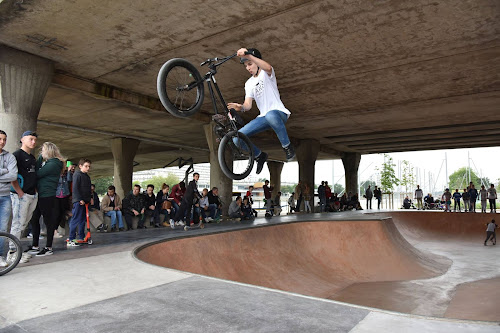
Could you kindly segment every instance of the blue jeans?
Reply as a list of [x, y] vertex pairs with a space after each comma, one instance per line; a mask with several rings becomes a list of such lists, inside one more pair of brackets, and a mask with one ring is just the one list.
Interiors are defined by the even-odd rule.
[[[285, 125], [288, 119], [288, 115], [282, 111], [276, 110], [272, 110], [267, 113], [264, 117], [258, 117], [249, 122], [244, 127], [239, 130], [239, 132], [245, 134], [248, 138], [256, 134], [272, 128], [275, 132], [282, 146], [283, 147], [287, 147], [290, 143], [290, 141], [286, 129]], [[252, 143], [252, 147], [254, 152], [254, 156], [258, 157], [262, 151]], [[235, 144], [238, 144], [235, 138]]]
[[73, 203], [72, 216], [70, 223], [70, 228], [69, 241], [76, 239], [76, 231], [78, 227], [78, 234], [80, 239], [84, 239], [85, 235], [86, 210], [85, 205], [79, 205], [81, 204], [78, 202]]
[[[8, 232], [7, 227], [8, 229], [8, 224], [11, 216], [12, 208], [10, 194], [6, 196], [0, 196], [0, 231], [4, 232]], [[2, 256], [4, 251], [4, 243], [3, 239], [4, 238], [0, 239], [0, 256]]]
[[113, 211], [106, 212], [105, 215], [111, 218], [111, 227], [117, 226], [116, 225], [116, 221], [118, 217], [119, 228], [123, 228], [124, 226], [123, 224], [122, 213], [119, 209], [118, 211], [113, 210]]

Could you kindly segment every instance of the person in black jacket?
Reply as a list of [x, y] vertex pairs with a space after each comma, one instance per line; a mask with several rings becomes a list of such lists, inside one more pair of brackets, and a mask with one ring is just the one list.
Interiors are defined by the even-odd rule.
[[166, 200], [172, 202], [174, 198], [169, 198], [170, 192], [169, 194], [170, 189], [169, 185], [164, 183], [161, 190], [157, 193], [156, 198], [156, 205], [154, 213], [154, 218], [155, 228], [160, 228], [160, 214], [164, 214], [163, 225], [167, 227], [168, 225], [167, 221], [169, 221], [170, 225], [173, 229], [175, 228], [174, 224], [174, 220], [171, 218], [173, 214], [173, 208], [167, 209], [163, 209], [163, 204]]
[[148, 215], [150, 218], [150, 226], [153, 226], [155, 208], [156, 200], [154, 193], [154, 185], [152, 184], [148, 184], [146, 190], [143, 194], [145, 198], [146, 202], [146, 207], [145, 214], [146, 218]]
[[70, 232], [68, 246], [78, 246], [79, 244], [74, 241], [76, 237], [76, 230], [78, 226], [78, 235], [80, 239], [83, 239], [85, 232], [86, 212], [85, 205], [91, 203], [92, 196], [91, 195], [91, 180], [88, 174], [91, 165], [91, 161], [87, 159], [81, 159], [78, 165], [80, 170], [76, 171], [73, 176], [73, 183], [72, 204], [73, 202], [72, 216], [70, 224]]
[[136, 228], [141, 229], [146, 228], [144, 224], [146, 216], [145, 214], [146, 206], [146, 200], [144, 196], [140, 192], [141, 186], [136, 184], [133, 189], [133, 192], [127, 195], [123, 202], [123, 212], [127, 225], [127, 230], [133, 229], [132, 224], [132, 219], [135, 215], [139, 218], [138, 227]]
[[211, 191], [208, 192], [209, 208], [210, 209], [215, 209], [215, 216], [213, 217], [217, 223], [219, 222], [222, 214], [222, 203], [218, 194], [218, 189], [217, 187], [213, 187]]
[[201, 194], [199, 193], [198, 188], [197, 182], [199, 179], [199, 174], [194, 172], [193, 176], [193, 180], [189, 182], [188, 186], [187, 186], [185, 194], [181, 203], [180, 207], [175, 216], [175, 220], [178, 224], [182, 225], [182, 219], [186, 216], [191, 217], [191, 212], [195, 198], [197, 199], [201, 198]]

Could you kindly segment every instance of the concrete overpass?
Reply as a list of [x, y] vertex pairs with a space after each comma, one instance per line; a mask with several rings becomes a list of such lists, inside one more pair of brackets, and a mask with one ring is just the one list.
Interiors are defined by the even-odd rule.
[[[229, 55], [242, 46], [257, 47], [275, 68], [282, 99], [293, 115], [287, 125], [290, 135], [297, 146], [301, 180], [310, 180], [315, 159], [343, 158], [346, 165], [348, 188], [355, 184], [357, 165], [362, 154], [433, 149], [493, 146], [500, 145], [500, 3], [494, 0], [476, 1], [378, 1], [373, 3], [289, 0], [285, 1], [144, 1], [87, 1], [69, 2], [61, 0], [42, 2], [0, 0], [0, 70], [1, 82], [0, 125], [11, 137], [9, 149], [13, 150], [21, 131], [37, 126], [41, 141], [52, 141], [59, 145], [66, 156], [74, 160], [84, 156], [93, 159], [93, 177], [114, 173], [126, 183], [134, 161], [140, 163], [133, 170], [156, 168], [179, 156], [193, 157], [196, 162], [212, 161], [209, 126], [211, 108], [208, 97], [199, 115], [187, 120], [174, 118], [163, 110], [156, 93], [156, 75], [161, 65], [170, 58], [181, 57], [197, 63], [208, 57]], [[218, 80], [227, 101], [243, 101], [247, 72], [234, 61], [221, 68]], [[254, 140], [267, 151], [274, 160], [284, 160], [284, 155], [273, 132]], [[280, 173], [280, 163], [270, 166], [272, 176]], [[256, 107], [244, 116], [249, 120], [257, 114]]]

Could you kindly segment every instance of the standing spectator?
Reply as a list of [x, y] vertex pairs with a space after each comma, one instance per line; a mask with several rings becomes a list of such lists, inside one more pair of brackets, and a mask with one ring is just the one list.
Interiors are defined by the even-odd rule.
[[36, 167], [38, 198], [38, 203], [32, 218], [32, 231], [33, 237], [31, 250], [33, 251], [39, 248], [40, 224], [40, 216], [42, 216], [47, 229], [47, 236], [45, 248], [38, 252], [35, 256], [44, 256], [53, 254], [52, 246], [55, 230], [59, 223], [53, 214], [56, 201], [56, 192], [60, 176], [63, 170], [63, 166], [66, 161], [61, 155], [58, 147], [54, 144], [50, 142], [45, 142], [41, 148], [41, 153], [37, 161]]
[[416, 188], [414, 196], [417, 201], [417, 208], [418, 210], [423, 209], [423, 201], [422, 203], [423, 195], [423, 190], [419, 188], [421, 187], [418, 184], [417, 186], [417, 190]]
[[292, 192], [288, 200], [289, 210], [290, 213], [292, 213], [296, 210], [295, 203], [295, 194], [296, 193]]
[[467, 189], [464, 189], [462, 195], [463, 202], [464, 204], [464, 208], [465, 212], [469, 212], [468, 211], [470, 207], [470, 195]]
[[234, 219], [237, 221], [239, 221], [241, 220], [243, 216], [243, 212], [241, 210], [242, 200], [241, 196], [237, 196], [235, 201], [231, 202], [228, 212], [229, 216], [229, 218]]
[[282, 210], [281, 207], [281, 197], [282, 193], [280, 192], [278, 192], [273, 201], [274, 205], [274, 215], [278, 216], [279, 215], [280, 215]]
[[374, 196], [377, 201], [377, 209], [380, 209], [380, 206], [382, 197], [382, 193], [380, 189], [376, 186], [375, 187], [374, 192]]
[[487, 204], [488, 192], [485, 188], [485, 186], [483, 185], [481, 185], [481, 190], [479, 191], [479, 195], [481, 203], [481, 211], [482, 213], [486, 213]]
[[470, 205], [469, 212], [474, 212], [475, 214], [476, 205], [476, 201], [478, 197], [478, 192], [475, 188], [474, 184], [471, 183], [469, 190], [470, 199]]
[[253, 205], [253, 194], [254, 186], [250, 185], [248, 191], [246, 193], [246, 198], [247, 196], [249, 200], [249, 204], [252, 205]]
[[186, 190], [185, 182], [181, 180], [181, 182], [173, 186], [172, 190], [169, 197], [172, 199], [173, 213], [174, 214], [178, 211], [181, 203], [185, 194]]
[[454, 205], [454, 209], [455, 213], [457, 210], [457, 206], [458, 206], [458, 210], [460, 213], [461, 209], [460, 204], [460, 200], [462, 197], [462, 195], [460, 194], [458, 189], [457, 188], [454, 194], [453, 192]]
[[[0, 231], [4, 232], [8, 232], [8, 226], [12, 210], [12, 205], [10, 191], [11, 182], [16, 181], [18, 172], [16, 158], [7, 151], [3, 149], [5, 147], [7, 139], [7, 133], [0, 129]], [[4, 247], [3, 240], [0, 240], [0, 267], [6, 267], [8, 264], [3, 257], [8, 253], [3, 253]]]
[[365, 195], [367, 202], [366, 208], [368, 209], [372, 209], [372, 203], [373, 193], [371, 189], [371, 185], [369, 185], [365, 192]]
[[75, 241], [76, 237], [76, 230], [78, 227], [78, 235], [79, 239], [83, 239], [85, 233], [86, 211], [85, 205], [91, 203], [91, 180], [88, 174], [91, 166], [91, 161], [88, 159], [81, 159], [78, 164], [79, 170], [75, 171], [73, 178], [73, 185], [72, 204], [73, 202], [72, 216], [70, 224], [70, 232], [68, 246], [79, 246], [79, 242]]
[[[60, 175], [56, 192], [56, 196], [54, 212], [54, 218], [57, 224], [61, 229], [65, 227], [66, 221], [71, 211], [70, 206], [70, 197], [71, 193], [69, 187], [72, 177], [71, 173], [66, 169], [68, 168], [63, 168], [63, 173]], [[70, 166], [72, 162], [67, 161], [66, 167]], [[59, 234], [55, 234], [55, 237], [63, 237]]]
[[[177, 221], [179, 225], [183, 225], [182, 220], [184, 216], [191, 217], [191, 211], [193, 206], [194, 198], [198, 199], [201, 198], [201, 194], [199, 192], [197, 183], [199, 179], [199, 173], [194, 172], [193, 176], [193, 180], [190, 181], [186, 189], [185, 193], [178, 211], [175, 216], [175, 221]], [[186, 223], [190, 223], [190, 222], [194, 223], [194, 221], [186, 221]]]
[[146, 203], [145, 218], [150, 217], [150, 226], [153, 226], [155, 206], [156, 200], [154, 193], [154, 186], [153, 184], [149, 184], [148, 183], [146, 191], [142, 194], [145, 196]]
[[445, 203], [445, 212], [451, 212], [451, 193], [448, 188], [446, 188], [444, 194], [442, 195], [442, 199]]
[[141, 186], [137, 184], [134, 185], [132, 193], [128, 194], [123, 201], [123, 211], [124, 215], [127, 225], [127, 230], [133, 230], [133, 224], [132, 217], [138, 217], [139, 219], [137, 229], [144, 229], [145, 227], [144, 223], [146, 217], [145, 213], [146, 207], [146, 201], [144, 196], [140, 194]]
[[101, 211], [100, 202], [99, 198], [95, 190], [95, 185], [91, 183], [91, 202], [89, 206], [89, 222], [100, 232], [107, 232], [108, 227], [104, 222], [103, 215]]
[[219, 196], [218, 195], [218, 188], [213, 186], [212, 190], [208, 192], [209, 205], [210, 207], [214, 207], [215, 211], [215, 215], [211, 217], [215, 220], [215, 222], [219, 223], [222, 213], [222, 203]]
[[111, 186], [109, 186], [106, 194], [103, 198], [101, 205], [101, 209], [105, 216], [111, 217], [111, 232], [117, 231], [116, 223], [118, 222], [119, 231], [123, 231], [124, 227], [122, 213], [122, 201], [118, 194], [115, 192], [115, 188], [112, 184]]
[[[164, 219], [162, 225], [166, 227], [170, 226], [173, 229], [175, 229], [175, 226], [172, 213], [172, 206], [171, 201], [174, 200], [169, 198], [169, 185], [163, 183], [162, 188], [156, 195], [156, 205], [154, 213], [154, 223], [155, 228], [160, 227], [160, 214], [164, 214]], [[169, 221], [169, 223], [166, 222]]]
[[[272, 214], [271, 210], [272, 202], [271, 197], [273, 188], [275, 188], [273, 186], [269, 186], [269, 180], [265, 180], [265, 183], [263, 187], [265, 200], [266, 201], [265, 205], [266, 209], [266, 214], [270, 213], [272, 217]], [[300, 185], [300, 180], [299, 183]]]
[[325, 182], [325, 190], [326, 204], [329, 205], [331, 200], [332, 194], [331, 188], [328, 186], [328, 182], [326, 180]]
[[496, 213], [496, 204], [497, 194], [494, 184], [490, 184], [490, 188], [488, 190], [488, 196], [490, 207], [490, 212], [493, 213], [493, 212]]
[[324, 212], [326, 207], [326, 198], [325, 183], [323, 180], [318, 188], [318, 195], [320, 203], [320, 212]]
[[484, 242], [485, 247], [487, 245], [487, 241], [491, 238], [493, 245], [496, 245], [496, 231], [494, 231], [498, 228], [498, 224], [497, 226], [494, 219], [489, 223], [487, 224], [487, 228], [486, 230], [487, 236], [485, 241]]
[[300, 212], [302, 202], [303, 198], [303, 193], [302, 184], [300, 180], [299, 181], [295, 188], [295, 198], [297, 201], [296, 207], [295, 210], [296, 212]]
[[[36, 171], [36, 159], [31, 153], [36, 146], [37, 134], [32, 131], [26, 131], [22, 134], [21, 143], [21, 148], [12, 153], [16, 159], [18, 171], [17, 179], [12, 182], [12, 186], [15, 191], [10, 194], [12, 205], [12, 220], [10, 233], [19, 239], [21, 239], [22, 232], [26, 229], [27, 225], [31, 219], [38, 202], [38, 195], [36, 191], [37, 180]], [[38, 253], [37, 249], [34, 250], [30, 248], [22, 254], [20, 263], [24, 263], [28, 261], [32, 254]]]
[[311, 197], [310, 192], [311, 194], [311, 190], [308, 184], [309, 183], [305, 183], [304, 192], [304, 204], [305, 208], [304, 209], [306, 213], [308, 212], [312, 212], [311, 205], [310, 206]]

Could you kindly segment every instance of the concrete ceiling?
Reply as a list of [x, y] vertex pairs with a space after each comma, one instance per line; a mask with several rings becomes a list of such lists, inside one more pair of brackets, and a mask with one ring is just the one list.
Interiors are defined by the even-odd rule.
[[[164, 111], [157, 99], [156, 76], [161, 65], [170, 58], [183, 57], [197, 64], [208, 57], [229, 55], [242, 46], [258, 48], [275, 69], [282, 99], [293, 114], [287, 125], [290, 136], [295, 139], [317, 139], [321, 145], [320, 158], [338, 158], [344, 152], [371, 153], [500, 145], [500, 2], [492, 0], [478, 1], [294, 1], [130, 1], [77, 1], [59, 0], [38, 2], [30, 1], [4, 0], [0, 5], [0, 43], [53, 60], [57, 73], [41, 108], [39, 128], [41, 139], [57, 142], [68, 157], [90, 156], [100, 163], [94, 165], [97, 174], [113, 173], [109, 138], [115, 136], [131, 136], [148, 139], [141, 142], [137, 158], [137, 170], [163, 166], [175, 157], [194, 157], [197, 162], [208, 161], [208, 148], [202, 126], [210, 120], [211, 107], [207, 98], [201, 113], [192, 119], [177, 119]], [[248, 75], [236, 60], [223, 65], [217, 78], [227, 101], [241, 102], [244, 97], [243, 85]], [[285, 158], [272, 131], [255, 140], [277, 159]], [[246, 118], [256, 117], [256, 107]]]

